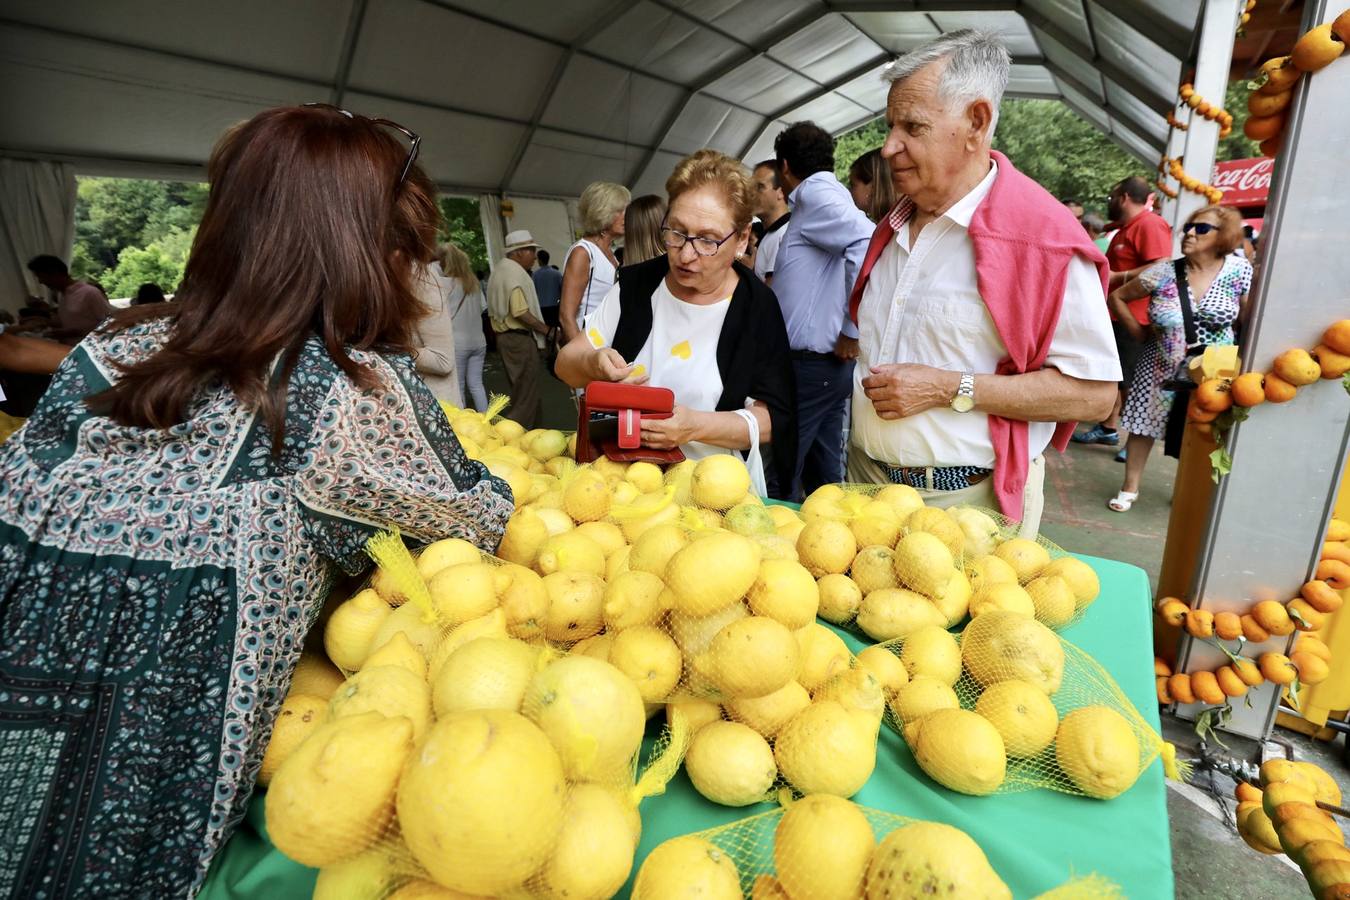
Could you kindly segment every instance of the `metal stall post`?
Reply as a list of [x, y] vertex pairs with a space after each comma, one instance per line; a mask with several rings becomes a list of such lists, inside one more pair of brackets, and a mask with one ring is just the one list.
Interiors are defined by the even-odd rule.
[[[1208, 610], [1245, 613], [1255, 601], [1293, 598], [1318, 563], [1325, 524], [1334, 504], [1350, 440], [1350, 400], [1339, 381], [1320, 381], [1302, 389], [1289, 403], [1258, 405], [1229, 438], [1234, 468], [1216, 489], [1191, 599]], [[1350, 191], [1350, 169], [1345, 164], [1345, 147], [1350, 144], [1350, 118], [1342, 114], [1350, 88], [1350, 62], [1341, 60], [1304, 79], [1296, 88], [1282, 151], [1277, 161], [1252, 301], [1255, 305], [1243, 352], [1246, 369], [1268, 371], [1276, 355], [1292, 347], [1313, 348], [1327, 324], [1350, 315], [1350, 210], [1344, 199]], [[1277, 710], [1280, 690], [1268, 683], [1249, 691], [1250, 704], [1236, 702], [1226, 730], [1256, 739], [1269, 736]], [[1210, 671], [1228, 662], [1222, 653], [1208, 642], [1185, 640], [1181, 647], [1178, 671]], [[1304, 10], [1303, 31], [1329, 19], [1329, 0], [1308, 0]], [[1253, 659], [1264, 651], [1287, 652], [1292, 638], [1283, 636], [1242, 650]], [[1195, 704], [1178, 709], [1179, 716], [1194, 718], [1202, 708]]]

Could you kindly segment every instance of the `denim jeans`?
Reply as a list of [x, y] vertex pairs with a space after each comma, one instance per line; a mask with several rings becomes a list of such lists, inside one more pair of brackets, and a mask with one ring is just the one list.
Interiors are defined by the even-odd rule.
[[797, 383], [798, 446], [792, 497], [799, 500], [822, 485], [843, 481], [845, 468], [844, 425], [846, 408], [852, 392], [854, 363], [831, 356], [794, 357], [793, 365]]

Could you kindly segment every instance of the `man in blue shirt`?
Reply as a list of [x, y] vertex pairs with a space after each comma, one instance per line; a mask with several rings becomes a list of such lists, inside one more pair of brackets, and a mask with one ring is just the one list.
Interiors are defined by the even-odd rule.
[[538, 266], [531, 275], [545, 322], [550, 328], [559, 327], [559, 309], [562, 281], [562, 273], [557, 267], [549, 265], [550, 257], [548, 251], [541, 249], [538, 252]]
[[791, 496], [798, 499], [822, 485], [844, 480], [844, 428], [846, 409], [852, 390], [854, 361], [858, 355], [858, 331], [848, 315], [847, 302], [874, 229], [873, 223], [856, 207], [846, 187], [834, 175], [834, 140], [825, 130], [810, 122], [797, 122], [779, 134], [774, 143], [780, 183], [789, 200], [792, 215], [779, 246], [772, 285], [783, 312], [797, 377], [798, 415], [798, 456]]

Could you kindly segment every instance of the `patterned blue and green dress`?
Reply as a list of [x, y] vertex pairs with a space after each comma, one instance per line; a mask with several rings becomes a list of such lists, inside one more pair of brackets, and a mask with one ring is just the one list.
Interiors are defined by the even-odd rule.
[[94, 333], [70, 354], [26, 427], [0, 447], [0, 897], [190, 897], [245, 809], [269, 734], [305, 637], [339, 569], [352, 575], [367, 565], [362, 546], [371, 535], [392, 524], [421, 542], [456, 536], [494, 550], [513, 506], [508, 488], [463, 454], [434, 398], [404, 356], [351, 351], [380, 376], [381, 388], [357, 388], [333, 363], [316, 336], [306, 344], [290, 378], [282, 452], [272, 454], [273, 436], [262, 417], [242, 407], [224, 384], [200, 393], [182, 424], [163, 430], [127, 427], [90, 413], [83, 402], [118, 379], [116, 364], [142, 360], [161, 347], [171, 325], [159, 318], [116, 333]]

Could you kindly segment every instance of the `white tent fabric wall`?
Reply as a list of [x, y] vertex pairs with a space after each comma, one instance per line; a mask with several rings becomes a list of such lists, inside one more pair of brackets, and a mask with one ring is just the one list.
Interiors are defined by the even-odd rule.
[[510, 230], [525, 229], [530, 231], [537, 242], [551, 254], [551, 264], [562, 267], [567, 249], [575, 239], [566, 204], [559, 200], [511, 197], [514, 213], [507, 226]]
[[26, 269], [26, 262], [39, 254], [52, 254], [68, 261], [73, 240], [76, 193], [74, 167], [61, 163], [5, 158], [0, 158], [0, 308], [17, 311], [33, 296], [45, 296], [46, 292]]
[[504, 232], [500, 208], [501, 204], [500, 198], [491, 194], [483, 194], [478, 197], [480, 218], [485, 239], [486, 249], [490, 267], [495, 268], [497, 261], [504, 255]]

